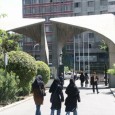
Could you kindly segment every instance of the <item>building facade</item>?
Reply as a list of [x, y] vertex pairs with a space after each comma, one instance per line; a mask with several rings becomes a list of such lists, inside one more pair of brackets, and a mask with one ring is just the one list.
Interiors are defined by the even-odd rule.
[[[53, 47], [52, 39], [53, 33], [53, 29], [52, 25], [49, 20], [50, 18], [59, 17], [78, 16], [87, 15], [102, 14], [107, 13], [111, 13], [115, 14], [115, 0], [23, 0], [23, 18], [44, 18], [46, 19], [45, 23], [45, 27], [48, 44], [49, 50], [50, 51], [49, 58], [50, 58], [49, 62], [52, 63], [52, 52], [54, 45]], [[108, 58], [109, 58], [108, 54], [106, 50], [102, 50], [100, 49], [100, 45], [103, 43], [101, 38], [97, 35], [94, 33], [90, 31], [88, 31], [78, 35], [74, 36], [75, 38], [75, 49], [74, 47], [73, 42], [74, 38], [70, 38], [66, 44], [65, 48], [68, 55], [67, 55], [66, 59], [69, 63], [69, 64], [72, 68], [74, 65], [74, 58], [76, 67], [75, 65], [76, 70], [81, 70], [88, 71], [89, 67], [91, 71], [96, 71], [100, 73], [102, 73], [103, 72], [106, 65], [108, 65]], [[40, 49], [40, 44], [36, 46], [36, 41], [32, 41], [31, 39], [25, 38], [24, 47], [25, 48], [24, 50], [28, 52], [32, 55], [36, 57], [36, 59], [40, 59], [39, 53]], [[74, 51], [75, 50], [75, 59], [74, 56]], [[90, 64], [90, 68], [89, 66]]]

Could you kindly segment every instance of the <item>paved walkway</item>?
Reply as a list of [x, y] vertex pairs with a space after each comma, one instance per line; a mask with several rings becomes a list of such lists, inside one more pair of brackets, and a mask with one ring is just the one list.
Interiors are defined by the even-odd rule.
[[[78, 115], [115, 115], [115, 99], [109, 88], [104, 88], [104, 85], [99, 85], [99, 92], [101, 93], [97, 94], [96, 93], [94, 94], [93, 95], [92, 90], [89, 86], [89, 88], [80, 88], [81, 101], [82, 102], [78, 103]], [[33, 97], [29, 97], [26, 101], [19, 102], [16, 104], [11, 105], [2, 109], [0, 109], [0, 115], [35, 115], [35, 105], [33, 99]], [[44, 105], [41, 106], [42, 115], [50, 115], [50, 107], [51, 105], [49, 101], [50, 97], [50, 95], [47, 89], [47, 96], [45, 98]], [[61, 115], [65, 115], [65, 107], [63, 102], [62, 107], [62, 111]], [[65, 80], [65, 88], [68, 85], [69, 81], [67, 80]], [[78, 87], [80, 86], [80, 82], [78, 80], [76, 83]], [[66, 98], [65, 90], [64, 88], [64, 95]]]

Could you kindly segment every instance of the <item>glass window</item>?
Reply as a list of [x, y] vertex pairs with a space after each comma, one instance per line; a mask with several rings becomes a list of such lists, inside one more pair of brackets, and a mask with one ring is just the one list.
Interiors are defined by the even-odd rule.
[[89, 33], [89, 38], [94, 38], [94, 33]]
[[81, 2], [76, 2], [74, 5], [75, 8], [77, 8], [81, 7]]
[[106, 6], [108, 2], [106, 1], [108, 0], [100, 0], [100, 5], [102, 6]]
[[88, 12], [88, 15], [94, 15], [94, 12]]
[[53, 26], [50, 25], [46, 26], [46, 32], [52, 32], [52, 27]]
[[74, 13], [75, 16], [80, 16], [82, 14], [80, 13]]
[[25, 0], [22, 2], [26, 5], [27, 4], [31, 4], [31, 0]]
[[100, 14], [106, 14], [107, 12], [107, 10], [103, 10], [105, 11], [100, 11]]
[[115, 5], [115, 1], [111, 1], [110, 0], [109, 5]]
[[87, 4], [88, 7], [94, 7], [94, 1], [88, 1]]

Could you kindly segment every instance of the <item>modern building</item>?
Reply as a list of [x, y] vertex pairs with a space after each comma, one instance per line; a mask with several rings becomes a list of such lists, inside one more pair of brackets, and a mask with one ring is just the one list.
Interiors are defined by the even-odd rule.
[[[111, 13], [115, 14], [115, 0], [23, 0], [23, 18], [45, 18], [46, 20], [44, 27], [45, 25], [46, 34], [48, 43], [49, 51], [50, 51], [49, 58], [50, 58], [49, 62], [52, 63], [52, 51], [54, 46], [53, 45], [52, 39], [53, 33], [53, 29], [52, 25], [49, 20], [50, 18], [59, 17], [78, 16], [87, 15], [102, 14], [107, 13]], [[90, 31], [88, 31], [78, 35], [74, 36], [73, 38], [69, 38], [69, 39], [66, 44], [65, 48], [67, 53], [68, 54], [66, 58], [72, 67], [74, 66], [74, 58], [76, 67], [75, 65], [76, 70], [81, 70], [88, 71], [89, 67], [91, 71], [95, 71], [94, 70], [100, 73], [104, 72], [105, 66], [109, 67], [107, 66], [109, 65], [108, 58], [109, 58], [108, 54], [106, 50], [102, 50], [101, 51], [100, 46], [103, 42], [102, 43], [102, 38], [100, 38], [100, 36]], [[25, 37], [23, 45], [24, 45], [24, 50], [28, 52], [32, 55], [36, 57], [36, 59], [40, 59], [39, 53], [40, 49], [40, 43], [39, 45], [35, 45], [38, 44], [37, 42], [32, 40]], [[74, 50], [75, 52], [75, 58], [74, 55]], [[75, 39], [75, 44], [73, 42]], [[75, 45], [75, 49], [74, 46], [74, 44]], [[90, 66], [90, 67], [88, 66], [89, 64]]]

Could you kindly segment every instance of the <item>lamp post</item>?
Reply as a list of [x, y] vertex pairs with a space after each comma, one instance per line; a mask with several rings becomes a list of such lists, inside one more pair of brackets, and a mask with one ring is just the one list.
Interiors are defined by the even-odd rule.
[[7, 74], [6, 67], [8, 64], [8, 57], [7, 52], [4, 52], [4, 60], [5, 72], [5, 77]]
[[58, 72], [58, 76], [62, 75], [61, 74], [62, 72], [64, 76], [64, 66], [62, 62], [62, 54], [60, 54], [59, 57], [59, 65]]
[[34, 45], [33, 50], [33, 56], [35, 59], [35, 47], [40, 45], [38, 43]]
[[74, 37], [74, 65], [73, 74], [74, 76], [75, 70], [76, 67], [75, 66], [75, 60], [76, 62], [75, 55], [76, 51], [75, 46], [75, 35]]

